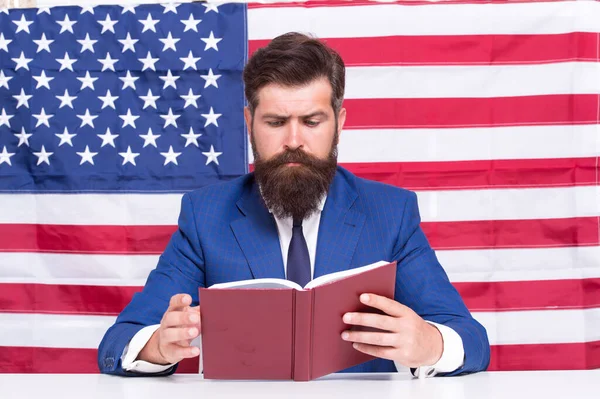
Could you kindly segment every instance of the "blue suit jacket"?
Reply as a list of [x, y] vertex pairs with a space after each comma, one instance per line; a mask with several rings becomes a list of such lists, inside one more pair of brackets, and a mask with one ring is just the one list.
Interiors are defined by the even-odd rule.
[[[203, 188], [183, 195], [178, 227], [155, 268], [150, 274], [142, 292], [136, 294], [105, 335], [99, 347], [98, 364], [102, 373], [122, 375], [141, 375], [122, 370], [120, 358], [126, 345], [139, 330], [148, 325], [159, 324], [172, 295], [185, 292], [192, 296], [194, 306], [198, 304], [198, 287], [236, 280], [273, 277], [285, 279], [283, 262], [275, 220], [262, 201], [252, 173], [234, 180]], [[410, 191], [358, 178], [339, 166], [321, 215], [314, 269], [314, 277], [383, 260], [398, 261], [395, 291], [395, 299], [411, 308], [424, 319], [449, 326], [461, 336], [465, 351], [464, 366], [451, 374], [474, 372], [487, 369], [490, 353], [486, 331], [470, 314], [459, 295], [449, 281], [421, 229], [416, 195]], [[392, 360], [376, 359], [345, 370], [349, 372], [388, 372], [397, 370]], [[173, 368], [162, 374], [173, 373]]]

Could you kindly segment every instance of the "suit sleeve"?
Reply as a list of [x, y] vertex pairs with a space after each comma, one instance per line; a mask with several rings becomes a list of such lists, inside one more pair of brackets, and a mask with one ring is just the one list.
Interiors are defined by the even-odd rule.
[[[151, 272], [142, 291], [135, 294], [132, 299], [105, 334], [99, 346], [98, 355], [98, 365], [101, 373], [126, 376], [141, 376], [150, 374], [130, 372], [123, 369], [121, 363], [121, 356], [126, 346], [137, 332], [147, 326], [159, 324], [172, 296], [176, 294], [185, 293], [192, 295], [192, 306], [198, 305], [198, 288], [204, 285], [204, 259], [197, 231], [193, 205], [189, 195], [185, 194], [182, 199], [177, 231], [172, 236], [165, 250], [159, 259], [157, 267]], [[149, 375], [168, 375], [174, 373], [177, 365], [167, 370]]]
[[490, 348], [486, 331], [484, 327], [472, 317], [459, 294], [449, 280], [427, 240], [420, 226], [420, 217], [416, 195], [411, 192], [406, 202], [398, 237], [394, 251], [394, 259], [398, 262], [395, 299], [401, 303], [411, 308], [425, 320], [444, 325], [449, 327], [459, 334], [463, 342], [465, 357], [463, 366], [456, 370], [442, 375], [457, 375], [481, 371], [487, 369], [490, 359]]

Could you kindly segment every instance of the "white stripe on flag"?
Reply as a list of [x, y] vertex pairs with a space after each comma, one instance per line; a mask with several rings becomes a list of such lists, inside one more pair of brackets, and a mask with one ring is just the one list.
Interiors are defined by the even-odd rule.
[[427, 6], [378, 5], [304, 8], [304, 7], [262, 8], [248, 10], [248, 30], [249, 40], [259, 40], [270, 39], [287, 32], [294, 31], [310, 33], [322, 38], [368, 37], [406, 35], [528, 34], [552, 34], [572, 32], [597, 32], [600, 18], [600, 3], [593, 1], [562, 1], [556, 2], [522, 3], [512, 4], [434, 4]]
[[383, 66], [347, 67], [345, 99], [393, 98], [459, 98], [504, 97], [536, 95], [577, 94], [595, 94], [600, 92], [600, 63], [586, 62], [566, 62], [549, 64], [528, 65], [456, 66]]
[[[582, 217], [600, 215], [600, 188], [596, 186], [577, 186], [573, 187], [504, 189], [428, 191], [417, 191], [422, 222], [444, 221], [496, 220]], [[68, 195], [64, 194], [40, 195], [31, 194], [14, 196], [3, 193], [0, 197], [0, 203], [8, 206], [0, 208], [0, 223], [79, 225], [176, 225], [180, 209], [180, 200], [181, 194], [153, 195], [124, 194], [120, 195], [100, 195], [90, 194]]]
[[[501, 312], [474, 312], [473, 316], [484, 325], [487, 330], [491, 345], [512, 344], [565, 343], [586, 342], [600, 340], [600, 309], [572, 310], [513, 311]], [[97, 348], [104, 334], [116, 319], [114, 316], [89, 316], [22, 314], [0, 314], [0, 323], [3, 327], [3, 333], [0, 337], [0, 346], [26, 346], [80, 348]]]

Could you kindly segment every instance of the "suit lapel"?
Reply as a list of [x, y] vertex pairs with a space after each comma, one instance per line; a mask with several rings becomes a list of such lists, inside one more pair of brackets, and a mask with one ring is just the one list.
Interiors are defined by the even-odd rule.
[[231, 227], [238, 242], [249, 264], [254, 278], [285, 278], [282, 255], [276, 223], [272, 215], [263, 203], [256, 183], [252, 182], [250, 186], [237, 203], [238, 209], [246, 216], [231, 222]]
[[314, 277], [349, 269], [366, 218], [364, 214], [351, 208], [358, 196], [355, 190], [338, 171], [330, 189], [320, 220], [315, 266]]

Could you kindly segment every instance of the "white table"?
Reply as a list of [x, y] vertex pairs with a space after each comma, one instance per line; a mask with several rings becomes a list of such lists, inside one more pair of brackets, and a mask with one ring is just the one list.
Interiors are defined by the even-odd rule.
[[466, 376], [448, 378], [414, 379], [409, 374], [333, 374], [311, 382], [265, 381], [226, 381], [204, 380], [198, 375], [176, 375], [168, 377], [138, 378], [127, 378], [102, 375], [52, 375], [0, 374], [0, 399], [36, 399], [55, 398], [68, 399], [72, 398], [83, 399], [109, 398], [113, 399], [158, 398], [164, 399], [205, 398], [215, 399], [224, 398], [259, 399], [272, 398], [326, 398], [421, 399], [504, 398], [513, 399], [522, 398], [535, 399], [600, 398], [600, 370], [583, 371], [511, 372], [489, 372]]

